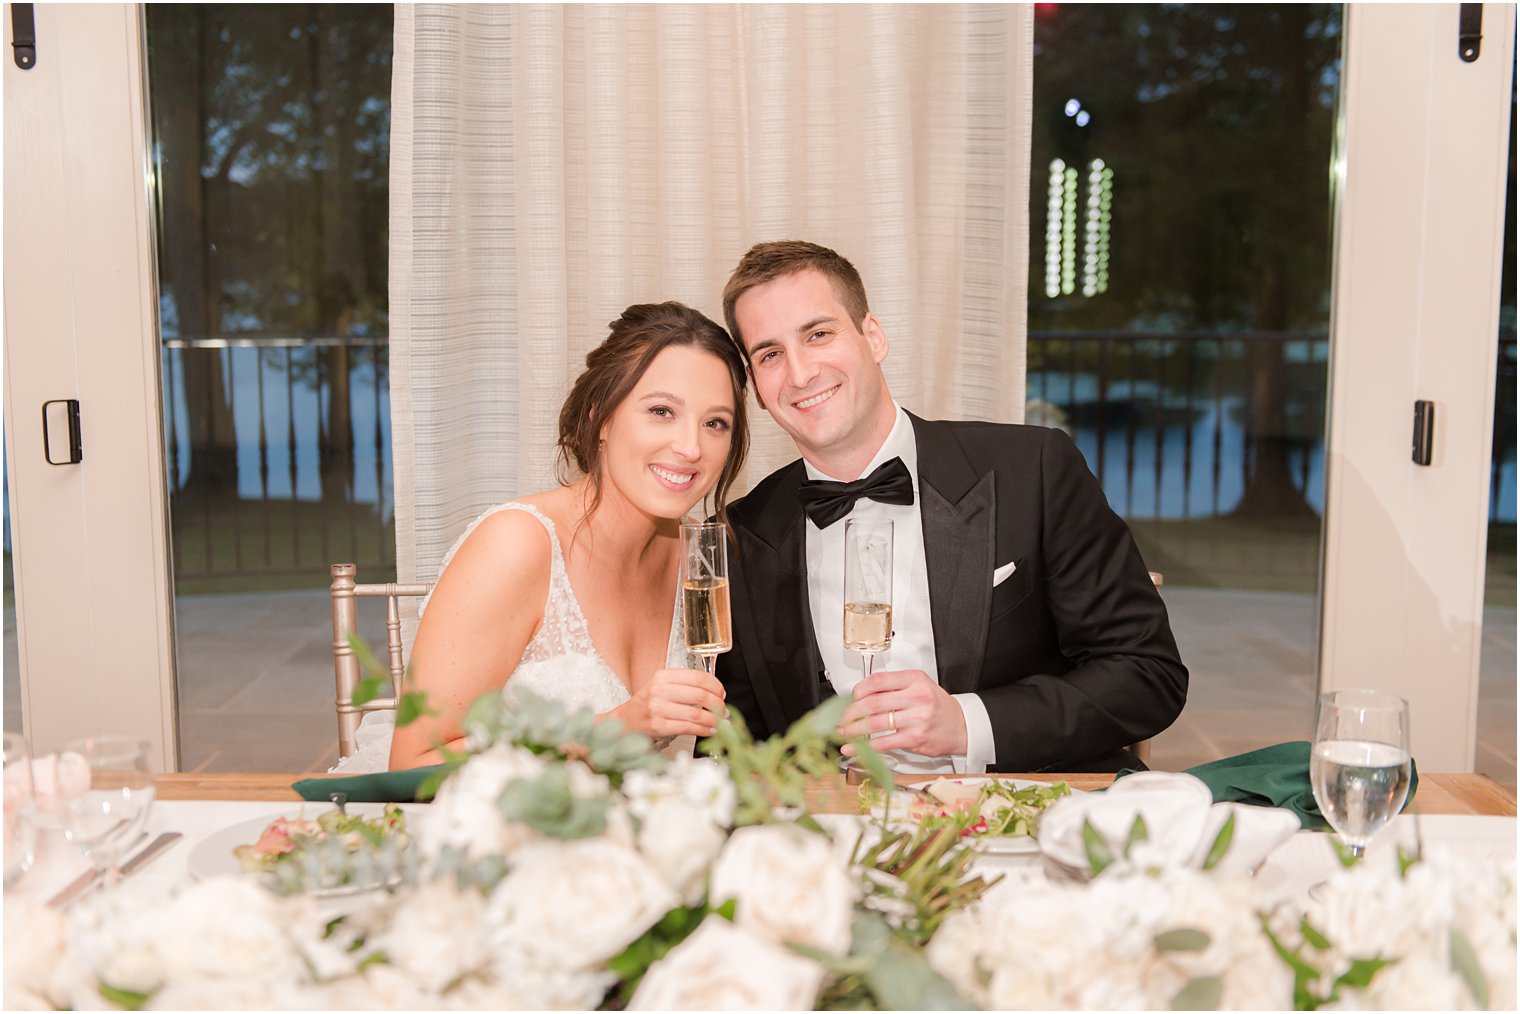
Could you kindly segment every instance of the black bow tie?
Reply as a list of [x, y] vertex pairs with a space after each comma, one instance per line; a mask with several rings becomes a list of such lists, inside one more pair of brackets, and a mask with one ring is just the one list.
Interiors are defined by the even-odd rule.
[[914, 501], [912, 477], [900, 457], [895, 457], [877, 468], [863, 479], [848, 483], [822, 480], [807, 480], [800, 485], [800, 496], [804, 510], [809, 518], [822, 530], [848, 515], [859, 498], [866, 497], [883, 503], [903, 505], [912, 505]]

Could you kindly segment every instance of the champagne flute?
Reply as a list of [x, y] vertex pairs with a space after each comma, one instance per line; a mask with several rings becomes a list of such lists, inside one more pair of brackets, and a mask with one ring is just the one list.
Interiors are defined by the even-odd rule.
[[730, 600], [727, 561], [728, 526], [722, 522], [686, 522], [681, 525], [681, 559], [680, 576], [683, 598], [683, 615], [686, 643], [689, 651], [700, 656], [706, 673], [712, 674], [716, 655], [730, 650], [732, 646]]
[[875, 655], [889, 647], [892, 635], [892, 595], [894, 530], [892, 520], [870, 519], [851, 519], [846, 521], [845, 539], [844, 610], [844, 643], [846, 648], [860, 652], [865, 676], [871, 676]]
[[72, 795], [65, 802], [65, 835], [105, 877], [107, 888], [114, 887], [119, 879], [119, 862], [138, 839], [146, 826], [155, 794], [154, 780], [148, 765], [149, 747], [145, 739], [127, 736], [99, 736], [75, 741], [65, 746], [60, 765], [70, 752], [82, 759], [90, 774], [89, 787]]
[[10, 888], [31, 865], [34, 859], [35, 835], [34, 793], [29, 753], [24, 739], [18, 733], [6, 732], [4, 736], [3, 771], [3, 864], [4, 888]]
[[1361, 856], [1371, 838], [1399, 812], [1406, 800], [1411, 774], [1407, 702], [1398, 696], [1374, 691], [1344, 690], [1320, 694], [1316, 710], [1316, 731], [1310, 763], [1310, 778], [1313, 795], [1323, 815], [1338, 833], [1352, 855]]

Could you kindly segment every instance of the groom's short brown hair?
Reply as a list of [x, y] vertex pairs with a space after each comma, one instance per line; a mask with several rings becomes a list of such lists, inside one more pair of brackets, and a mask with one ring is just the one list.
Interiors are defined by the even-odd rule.
[[869, 311], [866, 293], [859, 274], [848, 260], [833, 250], [813, 243], [797, 240], [784, 240], [756, 244], [743, 256], [731, 275], [723, 294], [723, 310], [729, 333], [747, 363], [748, 355], [735, 318], [734, 308], [738, 299], [749, 289], [787, 275], [810, 269], [819, 271], [831, 281], [841, 302], [856, 326], [860, 327]]

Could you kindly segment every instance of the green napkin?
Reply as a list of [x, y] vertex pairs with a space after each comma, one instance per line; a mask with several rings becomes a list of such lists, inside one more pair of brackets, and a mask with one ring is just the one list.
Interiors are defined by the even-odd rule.
[[[1281, 808], [1295, 812], [1304, 829], [1323, 830], [1329, 826], [1315, 802], [1309, 779], [1309, 762], [1311, 745], [1307, 740], [1282, 743], [1189, 768], [1187, 772], [1207, 783], [1215, 802], [1232, 802]], [[1412, 762], [1410, 786], [1405, 806], [1415, 798], [1419, 776]], [[1118, 778], [1134, 772], [1127, 770], [1118, 773]]]
[[417, 802], [417, 791], [425, 780], [442, 769], [444, 765], [433, 765], [413, 769], [348, 776], [331, 776], [310, 778], [293, 782], [292, 787], [304, 800], [328, 802], [332, 793], [346, 793], [350, 802]]

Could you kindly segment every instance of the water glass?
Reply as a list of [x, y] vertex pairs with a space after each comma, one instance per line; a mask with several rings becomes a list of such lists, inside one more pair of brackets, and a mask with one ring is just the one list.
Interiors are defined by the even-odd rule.
[[3, 880], [5, 888], [12, 886], [31, 865], [35, 855], [36, 820], [35, 798], [29, 753], [24, 738], [17, 733], [5, 732], [4, 737], [3, 798]]
[[128, 736], [101, 736], [78, 740], [66, 745], [60, 757], [60, 771], [67, 764], [77, 764], [77, 756], [89, 770], [89, 786], [71, 795], [64, 801], [65, 835], [105, 877], [108, 888], [117, 882], [119, 863], [144, 832], [155, 795], [154, 780], [149, 768], [149, 745], [145, 739]]
[[688, 650], [701, 658], [706, 672], [712, 673], [716, 655], [730, 650], [732, 646], [729, 578], [727, 563], [728, 526], [723, 522], [682, 523], [680, 580], [682, 586], [684, 630]]
[[1408, 705], [1404, 699], [1387, 693], [1362, 690], [1345, 690], [1323, 693], [1318, 699], [1314, 740], [1310, 763], [1311, 789], [1321, 812], [1353, 855], [1361, 856], [1370, 840], [1401, 810], [1408, 794], [1411, 772]]

